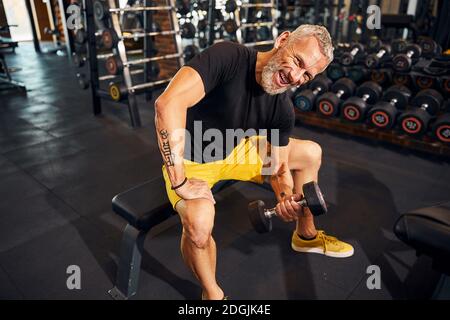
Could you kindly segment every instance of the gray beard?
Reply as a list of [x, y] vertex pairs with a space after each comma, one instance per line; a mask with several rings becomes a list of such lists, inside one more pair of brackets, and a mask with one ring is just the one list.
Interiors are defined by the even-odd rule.
[[289, 87], [290, 86], [287, 86], [282, 88], [278, 88], [273, 81], [273, 77], [275, 73], [279, 71], [277, 57], [273, 57], [263, 69], [262, 74], [261, 85], [265, 92], [271, 95], [281, 94], [282, 93], [286, 91]]

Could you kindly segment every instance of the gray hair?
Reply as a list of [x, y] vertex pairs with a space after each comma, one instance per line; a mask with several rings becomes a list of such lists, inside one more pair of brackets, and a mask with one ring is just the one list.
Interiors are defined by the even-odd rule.
[[288, 43], [292, 43], [296, 40], [301, 38], [313, 36], [317, 39], [321, 53], [327, 58], [329, 64], [333, 59], [333, 50], [334, 50], [331, 37], [328, 31], [325, 27], [318, 25], [313, 25], [305, 24], [298, 27], [291, 33], [288, 39]]

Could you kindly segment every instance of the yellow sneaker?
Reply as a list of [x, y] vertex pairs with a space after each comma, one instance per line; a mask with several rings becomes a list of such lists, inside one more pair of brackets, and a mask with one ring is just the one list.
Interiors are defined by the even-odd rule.
[[311, 253], [317, 253], [332, 257], [341, 258], [349, 257], [353, 255], [354, 251], [353, 247], [349, 244], [339, 240], [336, 238], [325, 234], [325, 232], [319, 229], [316, 238], [311, 240], [304, 240], [300, 238], [296, 231], [293, 232], [292, 240], [291, 245], [293, 250], [300, 252]]

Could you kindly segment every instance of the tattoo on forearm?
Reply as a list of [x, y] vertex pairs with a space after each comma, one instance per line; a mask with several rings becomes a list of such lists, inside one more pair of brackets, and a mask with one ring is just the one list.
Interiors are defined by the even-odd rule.
[[163, 129], [159, 131], [162, 141], [161, 147], [164, 163], [168, 166], [174, 166], [174, 163], [172, 153], [168, 139], [169, 135], [169, 133], [164, 129]]

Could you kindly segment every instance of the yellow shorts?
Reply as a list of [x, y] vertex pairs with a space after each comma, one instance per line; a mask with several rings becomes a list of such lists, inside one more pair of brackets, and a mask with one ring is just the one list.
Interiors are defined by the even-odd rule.
[[[266, 136], [251, 136], [253, 137], [243, 139], [224, 160], [205, 163], [198, 163], [187, 160], [184, 160], [186, 178], [195, 178], [203, 180], [207, 182], [210, 189], [218, 182], [224, 180], [232, 180], [249, 181], [259, 183], [264, 183], [264, 178], [262, 175], [263, 161], [259, 153], [260, 148], [265, 146]], [[169, 199], [174, 209], [177, 203], [181, 199], [171, 187], [171, 184], [164, 164], [162, 168], [166, 191]]]

